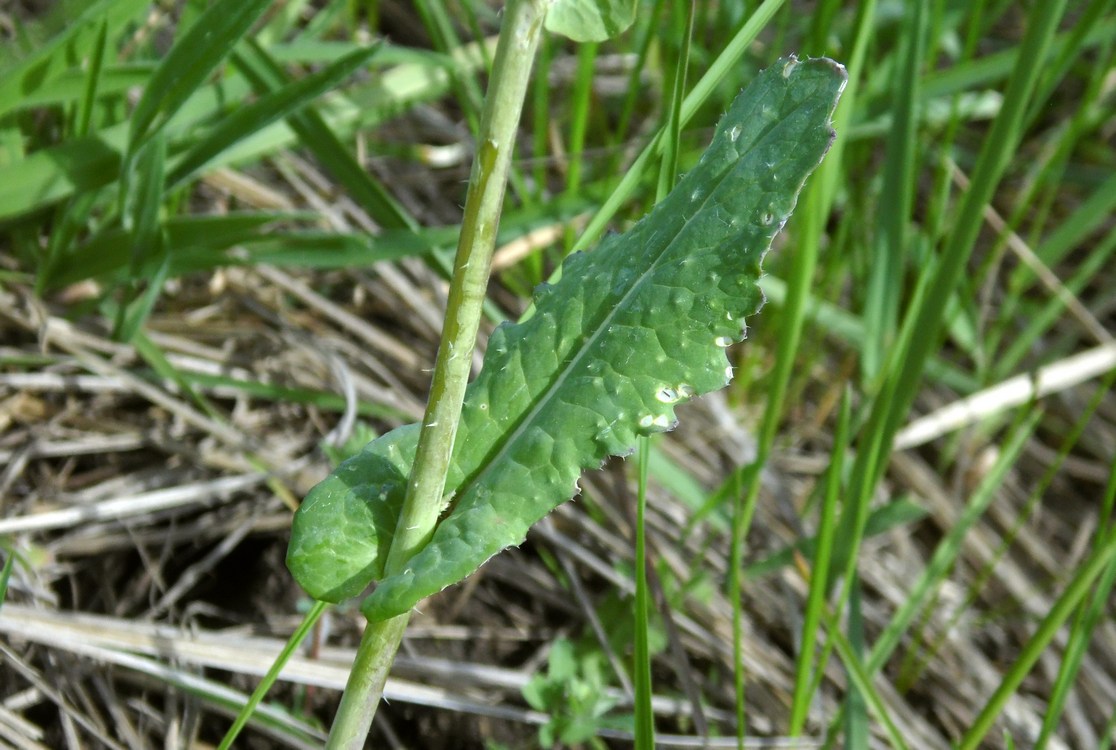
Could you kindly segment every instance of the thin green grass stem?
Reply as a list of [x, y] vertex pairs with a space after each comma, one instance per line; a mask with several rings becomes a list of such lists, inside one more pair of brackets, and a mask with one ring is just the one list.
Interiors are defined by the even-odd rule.
[[[946, 536], [939, 544], [919, 579], [915, 582], [902, 605], [876, 640], [869, 654], [865, 668], [870, 677], [879, 671], [891, 656], [917, 614], [924, 606], [935, 587], [945, 578], [961, 551], [964, 542], [971, 530], [983, 516], [997, 495], [996, 491], [1003, 483], [1009, 470], [1016, 465], [1019, 457], [1033, 435], [1042, 415], [1040, 411], [1031, 410], [1018, 418], [1004, 442], [999, 456]], [[843, 715], [844, 709], [831, 721], [828, 741], [832, 742]]]
[[[567, 152], [568, 166], [565, 191], [566, 199], [575, 199], [581, 194], [585, 144], [589, 126], [591, 102], [593, 98], [593, 81], [599, 44], [591, 42], [577, 45], [577, 68], [571, 100], [568, 153]], [[564, 247], [571, 248], [575, 242], [575, 226], [568, 225], [565, 232]]]
[[922, 574], [912, 587], [904, 602], [875, 642], [868, 658], [868, 670], [871, 675], [881, 669], [900, 642], [909, 625], [927, 600], [933, 588], [943, 580], [961, 552], [965, 539], [997, 496], [996, 491], [1002, 484], [1011, 468], [1015, 465], [1027, 443], [1032, 437], [1041, 417], [1041, 411], [1032, 411], [1021, 418], [1002, 445], [1000, 455], [973, 494], [962, 513], [951, 526], [949, 532], [938, 545]]
[[[775, 360], [775, 368], [766, 391], [766, 406], [758, 438], [757, 455], [752, 464], [736, 474], [734, 481], [742, 480], [743, 493], [735, 493], [730, 558], [733, 562], [731, 600], [734, 611], [734, 682], [737, 692], [738, 744], [743, 732], [743, 675], [741, 614], [743, 578], [737, 569], [743, 562], [743, 550], [759, 498], [760, 477], [774, 443], [784, 409], [784, 403], [806, 319], [806, 306], [813, 280], [826, 217], [832, 202], [842, 162], [843, 142], [839, 137], [804, 194], [800, 240], [792, 261]], [[834, 128], [839, 134], [848, 123], [856, 100], [857, 83], [866, 53], [868, 32], [875, 9], [875, 0], [868, 0], [860, 6], [847, 84], [834, 116]]]
[[887, 138], [877, 226], [873, 243], [864, 319], [867, 336], [861, 360], [866, 382], [870, 382], [878, 377], [888, 349], [894, 343], [905, 262], [911, 237], [907, 229], [914, 201], [917, 114], [916, 107], [927, 26], [928, 3], [917, 2], [906, 5], [906, 27], [892, 83], [892, 125]]
[[650, 594], [647, 577], [646, 538], [645, 520], [647, 500], [648, 472], [650, 461], [650, 437], [644, 436], [639, 439], [639, 474], [635, 546], [635, 582], [636, 586], [634, 619], [635, 643], [634, 665], [635, 713], [635, 747], [639, 750], [652, 750], [655, 746], [655, 730], [652, 703], [651, 659], [649, 641]]
[[[901, 732], [892, 720], [881, 697], [873, 685], [871, 676], [849, 641], [843, 634], [841, 627], [831, 612], [824, 612], [825, 625], [835, 648], [842, 660], [851, 684], [855, 686], [858, 697], [872, 714], [876, 716], [888, 737], [892, 748], [904, 749], [908, 747], [904, 741]], [[850, 743], [848, 747], [864, 747], [867, 745], [854, 745]]]
[[[1116, 563], [1110, 563], [1103, 573], [1088, 605], [1082, 608], [1072, 627], [1063, 658], [1049, 701], [1049, 707], [1043, 718], [1043, 726], [1034, 746], [1040, 750], [1044, 748], [1054, 734], [1095, 629], [1105, 615], [1112, 589], [1116, 582]], [[1113, 504], [1116, 499], [1116, 460], [1111, 466], [1102, 503], [1095, 549], [1099, 549], [1103, 543], [1103, 529], [1109, 528], [1112, 521]]]
[[926, 361], [937, 342], [944, 324], [943, 313], [972, 251], [983, 220], [983, 211], [1011, 158], [1021, 135], [1021, 123], [1065, 5], [1062, 0], [1032, 7], [1017, 65], [1008, 85], [1002, 108], [979, 155], [969, 191], [965, 194], [957, 220], [935, 269], [919, 280], [922, 287], [908, 313], [900, 340], [888, 369], [891, 374], [876, 397], [861, 440], [852, 479], [850, 497], [854, 500], [842, 522], [842, 529], [850, 540], [845, 551], [846, 580], [851, 580], [867, 514], [867, 503], [887, 466], [894, 435], [916, 395]]
[[7, 599], [7, 591], [12, 571], [14, 567], [15, 556], [15, 552], [12, 547], [5, 545], [2, 549], [6, 554], [6, 558], [4, 562], [3, 567], [0, 571], [0, 608], [2, 608], [3, 604]]
[[330, 605], [324, 602], [315, 602], [298, 627], [290, 637], [262, 680], [253, 692], [248, 701], [239, 713], [219, 745], [217, 750], [228, 750], [232, 745], [276, 680], [285, 665]]
[[[889, 722], [889, 715], [881, 700], [874, 693], [874, 688], [863, 668], [864, 635], [864, 623], [859, 575], [855, 574], [847, 582], [847, 615], [844, 630], [834, 642], [845, 665], [845, 672], [850, 675], [852, 684], [845, 701], [845, 745], [849, 748], [869, 748], [871, 734], [870, 711], [878, 715], [886, 729]], [[888, 729], [889, 735], [902, 736], [892, 729]], [[901, 747], [893, 740], [893, 747]]]
[[848, 446], [851, 417], [851, 396], [847, 389], [843, 396], [837, 422], [831, 460], [826, 476], [825, 493], [818, 526], [816, 550], [810, 573], [809, 592], [803, 622], [789, 729], [789, 736], [798, 736], [803, 730], [816, 682], [813, 678], [814, 670], [814, 656], [822, 616], [824, 609], [833, 547], [837, 525], [837, 506], [843, 483], [844, 456]]
[[[417, 0], [415, 6], [436, 48], [447, 55], [462, 46], [445, 3], [438, 0]], [[478, 132], [478, 113], [481, 112], [483, 95], [475, 77], [468, 70], [450, 69], [451, 85], [456, 94], [456, 99], [462, 106], [471, 130]]]
[[[911, 337], [895, 377], [897, 402], [878, 402], [873, 413], [873, 422], [878, 420], [882, 446], [889, 450], [892, 437], [907, 413], [907, 407], [914, 397], [926, 361], [937, 344], [944, 321], [942, 314], [973, 248], [983, 222], [983, 212], [1005, 170], [1013, 157], [1022, 133], [1022, 121], [1065, 5], [1066, 0], [1053, 0], [1032, 7], [1016, 68], [1009, 82], [1000, 114], [994, 122], [978, 158], [969, 190], [965, 195], [952, 233], [947, 238], [939, 266], [921, 307], [911, 310], [915, 335]], [[880, 461], [869, 483], [875, 486], [884, 467]]]
[[958, 750], [974, 750], [980, 746], [1010, 698], [1018, 689], [1033, 667], [1053, 641], [1058, 632], [1092, 588], [1095, 580], [1116, 560], [1116, 526], [1110, 526], [1092, 555], [1078, 569], [1066, 589], [1052, 607], [1022, 651], [1019, 657], [1004, 676], [1002, 681], [958, 744]]
[[[646, 514], [648, 475], [650, 465], [651, 439], [644, 435], [639, 441], [639, 476], [635, 560], [636, 587], [634, 628], [635, 632], [635, 745], [638, 750], [653, 750], [655, 746], [655, 729], [652, 702], [653, 692], [649, 638], [651, 594], [647, 578], [646, 535]], [[657, 184], [656, 202], [661, 201], [673, 188], [677, 178], [677, 164], [680, 136], [679, 115], [684, 95], [689, 52], [694, 20], [694, 7], [692, 3], [688, 7], [686, 32], [674, 75], [673, 85], [666, 105], [667, 119], [664, 129], [666, 135]]]
[[621, 142], [629, 136], [629, 128], [642, 87], [640, 79], [648, 63], [648, 56], [651, 49], [652, 42], [658, 38], [658, 22], [665, 0], [656, 0], [646, 13], [647, 23], [641, 28], [637, 19], [634, 35], [638, 41], [632, 46], [636, 51], [635, 63], [629, 73], [625, 96], [617, 120], [617, 124], [609, 144], [615, 153], [609, 165], [609, 173], [620, 172], [620, 162], [622, 155]]

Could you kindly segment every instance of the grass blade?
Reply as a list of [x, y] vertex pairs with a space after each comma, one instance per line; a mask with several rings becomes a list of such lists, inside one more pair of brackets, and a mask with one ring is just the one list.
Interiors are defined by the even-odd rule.
[[337, 87], [377, 53], [380, 45], [371, 45], [351, 52], [322, 69], [277, 90], [267, 93], [248, 106], [236, 108], [229, 116], [225, 117], [180, 159], [168, 177], [168, 188], [177, 185], [205, 166], [209, 161], [228, 148], [266, 126], [296, 112], [312, 100]]
[[824, 499], [818, 524], [816, 549], [810, 572], [807, 604], [803, 619], [789, 729], [789, 736], [797, 736], [802, 732], [815, 685], [814, 674], [814, 654], [824, 609], [834, 540], [836, 532], [837, 504], [843, 481], [844, 454], [847, 449], [851, 416], [851, 395], [845, 391], [834, 437], [831, 462], [826, 475]]
[[874, 380], [880, 372], [887, 351], [894, 344], [903, 274], [909, 241], [907, 229], [914, 201], [917, 112], [920, 74], [927, 30], [928, 2], [915, 2], [906, 5], [905, 25], [899, 57], [892, 81], [892, 124], [887, 136], [883, 180], [865, 304], [864, 321], [867, 335], [861, 361], [867, 382]]
[[[374, 220], [385, 228], [404, 228], [417, 229], [417, 223], [357, 161], [322, 117], [312, 107], [288, 116], [288, 122], [306, 147], [310, 149], [326, 168], [348, 192], [350, 197], [365, 209]], [[258, 93], [264, 94], [281, 90], [289, 84], [286, 74], [261, 46], [250, 42], [233, 58], [239, 69], [250, 81]]]
[[646, 536], [645, 520], [647, 503], [648, 469], [650, 462], [650, 437], [643, 437], [640, 442], [635, 551], [635, 575], [636, 593], [634, 599], [634, 620], [635, 642], [634, 662], [635, 722], [635, 745], [638, 750], [652, 750], [655, 746], [655, 734], [654, 715], [651, 703], [653, 692], [651, 669], [651, 654], [649, 644], [649, 625], [651, 598], [647, 577]]
[[975, 750], [980, 747], [997, 717], [1038, 660], [1054, 640], [1062, 626], [1084, 599], [1095, 581], [1116, 559], [1116, 525], [1111, 525], [1099, 541], [1097, 548], [1084, 564], [1077, 569], [1071, 581], [1025, 646], [977, 717], [958, 743], [959, 750]]
[[[128, 192], [124, 196], [125, 211], [122, 224], [131, 244], [131, 273], [124, 289], [124, 297], [118, 308], [114, 334], [118, 340], [131, 341], [150, 313], [169, 275], [170, 259], [164, 239], [159, 214], [162, 204], [165, 172], [166, 140], [164, 134], [158, 134], [142, 148], [136, 163], [136, 179], [127, 181]], [[154, 274], [145, 278], [141, 271], [151, 264], [156, 269]], [[145, 288], [140, 293], [141, 282]]]
[[68, 23], [63, 31], [37, 50], [29, 57], [6, 70], [0, 72], [0, 117], [12, 111], [26, 106], [28, 98], [72, 67], [73, 61], [83, 59], [96, 45], [100, 26], [105, 27], [107, 35], [115, 35], [120, 28], [140, 15], [149, 5], [149, 0], [99, 0], [86, 7], [79, 16]]
[[330, 605], [320, 602], [316, 602], [287, 641], [284, 647], [238, 714], [236, 718], [218, 746], [219, 750], [228, 750], [251, 718], [257, 708], [279, 677], [280, 672]]
[[228, 56], [239, 41], [245, 37], [253, 25], [271, 5], [270, 0], [226, 0], [213, 3], [175, 43], [151, 77], [131, 117], [128, 141], [130, 154], [135, 154], [144, 141], [160, 129]]

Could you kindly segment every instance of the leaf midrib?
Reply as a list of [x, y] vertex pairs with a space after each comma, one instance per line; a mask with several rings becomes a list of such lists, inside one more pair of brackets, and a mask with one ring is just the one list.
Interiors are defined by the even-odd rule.
[[[580, 363], [589, 353], [614, 319], [642, 285], [659, 267], [660, 261], [667, 255], [685, 232], [693, 218], [706, 209], [708, 204], [747, 156], [755, 151], [767, 141], [773, 131], [796, 111], [810, 102], [806, 97], [791, 110], [775, 121], [758, 137], [744, 154], [740, 154], [699, 204], [699, 208], [682, 226], [682, 230], [676, 233], [648, 266], [646, 271], [635, 279], [623, 296], [607, 313], [573, 359], [559, 371], [551, 383], [519, 421], [514, 429], [497, 440], [498, 449], [476, 474], [456, 488], [457, 501], [442, 521], [451, 516], [458, 505], [475, 487], [483, 485], [483, 480], [492, 468], [504, 460], [510, 448], [548, 405]], [[655, 208], [646, 218], [645, 222], [653, 218]], [[715, 138], [724, 133], [724, 128], [719, 128]], [[784, 89], [784, 97], [788, 89]]]

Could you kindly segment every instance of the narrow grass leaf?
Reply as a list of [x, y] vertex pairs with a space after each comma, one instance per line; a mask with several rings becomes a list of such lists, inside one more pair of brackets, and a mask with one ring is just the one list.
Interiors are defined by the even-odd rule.
[[[242, 394], [247, 397], [280, 403], [307, 404], [326, 411], [343, 412], [349, 406], [344, 397], [335, 393], [313, 389], [283, 386], [274, 383], [178, 369], [177, 377], [195, 389], [203, 389], [218, 392], [214, 395]], [[356, 406], [357, 416], [397, 420], [406, 415], [401, 410], [365, 401], [359, 401]], [[149, 378], [155, 377], [154, 372], [141, 370], [136, 373]]]
[[119, 324], [113, 335], [118, 341], [133, 341], [152, 312], [165, 284], [170, 277], [170, 256], [160, 241], [154, 248], [154, 252], [148, 260], [153, 262], [153, 272], [132, 281], [134, 294], [129, 294], [129, 304], [120, 308]]
[[223, 151], [267, 125], [295, 112], [312, 100], [337, 87], [367, 62], [379, 49], [379, 44], [356, 49], [322, 69], [264, 95], [248, 106], [238, 107], [229, 115], [219, 120], [216, 126], [199, 142], [190, 149], [175, 166], [168, 178], [168, 186], [173, 187], [204, 167], [207, 163]]
[[[924, 80], [924, 97], [935, 98], [991, 86], [1002, 80], [1010, 78], [1022, 58], [1024, 64], [1030, 64], [1029, 56], [1035, 50], [1018, 45], [1013, 45], [1004, 50], [988, 54], [928, 75]], [[1107, 43], [1116, 32], [1116, 17], [1109, 17], [1094, 25], [1078, 43], [1072, 30], [1057, 34], [1052, 41], [1051, 54], [1061, 57], [1070, 46], [1076, 43], [1081, 51], [1087, 51]], [[1058, 30], [1056, 25], [1051, 27], [1052, 32]]]
[[[954, 522], [945, 538], [939, 543], [924, 570], [911, 587], [903, 603], [873, 644], [865, 668], [869, 678], [879, 671], [892, 655], [895, 649], [899, 645], [911, 624], [952, 568], [968, 535], [983, 516], [1003, 483], [1008, 472], [1015, 465], [1039, 423], [1041, 412], [1031, 411], [1025, 415], [1021, 415], [1015, 428], [1011, 430], [995, 463], [984, 477], [961, 516]], [[845, 708], [832, 721], [831, 734], [841, 719]]]
[[[1048, 709], [1043, 718], [1043, 726], [1035, 747], [1044, 748], [1057, 727], [1095, 630], [1105, 617], [1112, 590], [1116, 582], [1116, 564], [1110, 563], [1093, 591], [1091, 600], [1076, 619], [1065, 648], [1065, 654], [1052, 690]], [[1112, 462], [1101, 508], [1101, 530], [1097, 534], [1097, 545], [1103, 544], [1103, 530], [1112, 524], [1113, 507], [1116, 502], [1116, 462]]]
[[[415, 6], [433, 42], [434, 49], [448, 57], [461, 48], [462, 44], [456, 29], [457, 25], [448, 10], [445, 3], [438, 0], [417, 0]], [[452, 66], [446, 69], [451, 77], [451, 86], [464, 113], [471, 132], [475, 133], [479, 132], [484, 97], [474, 71], [456, 66]], [[493, 61], [486, 48], [482, 46], [480, 52], [483, 58], [483, 68], [492, 71]]]
[[[865, 537], [870, 538], [912, 525], [926, 518], [929, 513], [926, 508], [908, 499], [898, 499], [872, 510], [865, 526]], [[794, 564], [796, 556], [800, 555], [811, 561], [818, 559], [818, 536], [812, 535], [800, 539], [795, 542], [744, 566], [742, 570], [744, 580], [757, 580], [774, 574]], [[815, 561], [814, 575], [818, 575], [819, 569]], [[830, 568], [834, 568], [834, 562], [830, 561]], [[842, 557], [835, 562], [844, 562]]]
[[291, 635], [265, 675], [237, 715], [232, 725], [226, 733], [218, 747], [218, 750], [226, 750], [230, 748], [253, 715], [263, 699], [277, 680], [280, 673], [324, 613], [328, 605], [322, 602], [316, 602], [304, 617], [299, 626]]
[[[347, 191], [350, 197], [365, 209], [373, 219], [383, 227], [417, 229], [417, 223], [357, 161], [330, 126], [314, 108], [310, 107], [290, 115], [287, 120], [306, 148], [310, 149], [322, 164]], [[249, 41], [233, 59], [238, 68], [258, 93], [264, 94], [280, 90], [289, 84], [288, 76], [261, 46]]]
[[650, 460], [650, 436], [642, 436], [639, 440], [639, 481], [637, 503], [635, 558], [635, 591], [633, 624], [635, 636], [634, 670], [634, 681], [635, 747], [639, 750], [653, 750], [655, 743], [655, 727], [652, 703], [653, 691], [649, 637], [650, 608], [652, 599], [647, 578], [646, 533], [646, 519], [648, 475]]
[[159, 346], [141, 331], [130, 339], [138, 355], [145, 360], [159, 377], [174, 384], [180, 393], [209, 417], [215, 421], [224, 422], [226, 417], [210, 401], [195, 388], [189, 378], [178, 368], [173, 365]]
[[0, 571], [0, 608], [5, 602], [11, 575], [14, 568], [15, 554], [13, 548], [5, 546], [5, 558], [3, 567]]
[[894, 436], [917, 394], [926, 363], [940, 338], [950, 297], [954, 294], [983, 222], [983, 212], [1014, 153], [1021, 136], [1020, 126], [1059, 19], [1065, 8], [1065, 0], [1054, 0], [1032, 7], [1022, 47], [1027, 53], [1021, 55], [1005, 95], [1003, 108], [994, 123], [978, 158], [970, 188], [964, 196], [953, 231], [946, 239], [942, 254], [933, 270], [919, 279], [919, 288], [907, 313], [897, 346], [892, 352], [885, 382], [874, 400], [868, 421], [863, 432], [850, 486], [853, 501], [842, 517], [842, 533], [850, 542], [844, 553], [847, 576], [852, 573], [867, 512], [867, 503], [887, 466]]
[[[608, 455], [627, 454], [638, 436], [671, 428], [675, 404], [725, 385], [729, 377], [724, 347], [742, 337], [743, 317], [754, 312], [761, 298], [756, 283], [761, 257], [791, 211], [806, 176], [816, 167], [833, 137], [828, 121], [844, 83], [844, 69], [830, 61], [785, 59], [762, 74], [734, 103], [701, 161], [654, 211], [622, 237], [608, 237], [594, 253], [570, 256], [558, 284], [537, 289], [535, 314], [522, 324], [499, 326], [490, 338], [483, 371], [467, 393], [445, 500], [454, 509], [439, 525], [430, 543], [409, 561], [401, 574], [382, 580], [364, 609], [373, 620], [405, 612], [422, 598], [466, 577], [502, 548], [520, 543], [531, 525], [574, 494], [581, 470], [597, 466]], [[342, 465], [309, 495], [296, 517], [287, 563], [299, 581], [315, 598], [337, 601], [357, 594], [378, 575], [417, 436], [417, 426], [408, 426], [372, 442], [360, 456]]]
[[95, 45], [99, 29], [103, 23], [109, 36], [114, 36], [123, 26], [137, 17], [150, 5], [149, 0], [100, 0], [91, 4], [59, 34], [37, 50], [28, 58], [0, 72], [0, 116], [24, 106], [24, 100], [73, 67], [75, 62], [85, 57]]
[[[178, 276], [186, 270], [206, 270], [234, 262], [227, 252], [228, 248], [242, 243], [249, 244], [269, 239], [268, 226], [283, 220], [299, 218], [297, 214], [243, 212], [214, 216], [181, 216], [168, 218], [162, 224], [162, 239], [171, 257], [171, 274]], [[83, 244], [61, 256], [55, 273], [51, 274], [46, 289], [56, 289], [89, 278], [108, 280], [121, 278], [124, 273], [145, 277], [154, 271], [154, 266], [143, 263], [133, 272], [131, 234], [117, 226], [99, 232]], [[209, 257], [212, 263], [197, 263], [198, 256]], [[299, 237], [296, 232], [286, 237]]]
[[[0, 222], [34, 212], [82, 191], [107, 186], [120, 177], [122, 156], [129, 140], [127, 122], [94, 132], [89, 138], [77, 138], [30, 154], [10, 164], [0, 164]], [[334, 141], [361, 126], [380, 123], [403, 108], [443, 95], [447, 85], [444, 65], [438, 55], [414, 55], [415, 61], [400, 66], [349, 92], [345, 103], [331, 104], [321, 121], [333, 132]], [[318, 146], [317, 131], [293, 131], [284, 123], [275, 123], [221, 154], [212, 165], [255, 160], [291, 146], [301, 137], [328, 168], [326, 148], [344, 149], [343, 145]], [[241, 77], [229, 77], [202, 89], [184, 104], [166, 129], [175, 139], [196, 125], [209, 120], [227, 101], [245, 98], [247, 85]], [[360, 181], [369, 177], [349, 154], [342, 182], [351, 195], [368, 207], [370, 197]], [[473, 68], [476, 64], [475, 47], [469, 47], [453, 60], [456, 65]], [[84, 78], [75, 78], [71, 98], [80, 96]], [[383, 216], [380, 223], [388, 227], [391, 216]], [[151, 74], [141, 70], [134, 74], [144, 79]], [[287, 82], [285, 78], [275, 81], [275, 89]]]
[[44, 290], [50, 287], [60, 267], [66, 270], [73, 266], [62, 261], [67, 255], [79, 235], [85, 228], [92, 212], [102, 197], [100, 190], [91, 190], [75, 195], [64, 205], [58, 206], [55, 210], [56, 215], [54, 231], [50, 235], [47, 251], [36, 271], [36, 292], [41, 294]]
[[95, 101], [102, 74], [105, 49], [107, 42], [107, 21], [102, 20], [91, 55], [88, 71], [86, 71], [86, 83], [81, 102], [77, 115], [77, 120], [74, 131], [77, 136], [83, 136], [88, 135]]
[[[122, 138], [118, 139], [104, 133], [99, 133], [86, 138], [73, 138], [57, 146], [33, 153], [18, 161], [0, 168], [0, 222], [32, 212], [69, 197], [75, 192], [103, 187], [120, 176]], [[121, 130], [115, 135], [123, 135]]]
[[[867, 689], [868, 678], [864, 670], [859, 666], [863, 651], [864, 639], [864, 625], [861, 604], [861, 590], [859, 578], [855, 575], [848, 580], [848, 615], [845, 629], [847, 636], [843, 635], [834, 642], [844, 645], [844, 651], [839, 644], [837, 649], [846, 659], [846, 670], [850, 675], [850, 682], [845, 699], [846, 712], [845, 719], [845, 745], [850, 748], [869, 748], [870, 726], [867, 702], [871, 699], [871, 691]], [[884, 715], [883, 711], [878, 709], [877, 714]], [[859, 679], [854, 675], [864, 675]]]
[[983, 708], [958, 743], [959, 750], [975, 750], [982, 745], [995, 720], [1004, 709], [1009, 699], [1018, 689], [1036, 663], [1053, 643], [1063, 625], [1089, 593], [1095, 581], [1116, 559], [1116, 526], [1110, 526], [1098, 543], [1093, 554], [1077, 567], [1071, 580], [1063, 593], [1054, 604], [1005, 674], [1000, 684], [984, 704]]
[[[1023, 51], [1008, 86], [1003, 109], [995, 121], [978, 159], [969, 191], [965, 195], [954, 230], [946, 241], [941, 262], [921, 307], [910, 311], [911, 327], [914, 332], [896, 375], [899, 404], [906, 405], [913, 399], [926, 359], [938, 341], [943, 322], [942, 314], [949, 294], [955, 289], [983, 222], [983, 209], [990, 201], [996, 186], [1015, 153], [1015, 147], [1022, 135], [1021, 122], [1050, 47], [1050, 42], [1066, 4], [1065, 0], [1054, 0], [1034, 7], [1029, 14], [1027, 31], [1022, 46]], [[886, 425], [883, 434], [888, 445], [907, 409], [881, 403], [876, 408], [885, 411]]]
[[[168, 217], [162, 224], [163, 236], [170, 258], [170, 275], [177, 276], [194, 271], [210, 271], [218, 267], [268, 264], [292, 268], [330, 269], [370, 265], [412, 257], [428, 257], [454, 242], [460, 228], [452, 225], [412, 231], [408, 229], [387, 230], [374, 237], [366, 233], [340, 233], [313, 229], [303, 230], [291, 228], [290, 224], [315, 219], [314, 214], [298, 212], [239, 212], [223, 215], [197, 215]], [[43, 289], [57, 289], [90, 277], [105, 281], [117, 280], [130, 273], [131, 247], [128, 234], [118, 226], [102, 231], [79, 247], [61, 256]], [[502, 224], [500, 235], [506, 242], [548, 219], [551, 213], [524, 213]], [[154, 272], [156, 267], [150, 263], [140, 267], [140, 277]]]
[[152, 75], [131, 117], [129, 137], [129, 153], [135, 153], [142, 142], [165, 123], [227, 57], [271, 4], [271, 0], [239, 0], [232, 2], [226, 1], [213, 3], [175, 43]]
[[1045, 748], [1056, 732], [1088, 651], [1090, 644], [1098, 626], [1107, 618], [1105, 611], [1109, 603], [1116, 580], [1116, 562], [1110, 561], [1095, 587], [1090, 600], [1079, 614], [1071, 628], [1057, 676], [1054, 681], [1047, 709], [1044, 713], [1042, 729], [1034, 747]]
[[826, 474], [824, 496], [817, 530], [817, 546], [810, 572], [808, 600], [803, 618], [789, 728], [789, 736], [797, 736], [802, 732], [813, 695], [815, 654], [824, 608], [835, 534], [837, 526], [837, 505], [844, 481], [844, 459], [848, 446], [851, 418], [851, 394], [847, 389], [843, 396], [833, 441], [832, 458]]
[[[126, 182], [128, 191], [123, 200], [126, 211], [122, 217], [124, 228], [128, 235], [131, 252], [131, 274], [126, 283], [124, 300], [119, 307], [114, 336], [123, 341], [130, 341], [149, 315], [169, 274], [170, 259], [164, 239], [159, 215], [162, 204], [165, 172], [166, 138], [161, 132], [143, 146], [135, 163], [135, 177]], [[140, 273], [145, 266], [154, 266], [154, 274]], [[141, 285], [145, 286], [142, 292], [138, 291]]]
[[[82, 100], [88, 88], [89, 71], [74, 69], [63, 73], [20, 100], [16, 110], [20, 111], [56, 105], [71, 105]], [[103, 101], [115, 97], [123, 97], [129, 90], [141, 88], [151, 76], [155, 66], [149, 63], [132, 63], [114, 65], [103, 61], [98, 79], [97, 92], [97, 101]]]
[[[649, 644], [650, 593], [647, 580], [646, 529], [647, 490], [650, 459], [650, 436], [644, 435], [639, 438], [639, 483], [634, 564], [636, 586], [633, 625], [635, 631], [634, 678], [635, 747], [639, 750], [653, 750], [655, 746], [655, 724], [652, 704], [653, 694], [651, 655]], [[660, 166], [656, 202], [661, 202], [675, 186], [678, 172], [678, 156], [680, 148], [680, 111], [684, 95], [694, 24], [694, 6], [690, 5], [686, 14], [686, 28], [682, 36], [682, 46], [674, 66], [673, 83], [666, 108], [667, 120], [664, 129], [666, 133]]]
[[893, 75], [891, 100], [892, 125], [886, 140], [883, 180], [877, 214], [877, 224], [869, 273], [864, 319], [867, 335], [861, 361], [867, 382], [874, 380], [878, 375], [888, 349], [894, 342], [909, 234], [907, 230], [914, 201], [917, 110], [920, 73], [927, 27], [928, 3], [917, 2], [906, 5], [905, 28], [901, 38], [900, 62]]
[[[891, 747], [897, 750], [905, 750], [908, 746], [904, 740], [902, 734], [892, 719], [879, 693], [873, 685], [871, 676], [866, 670], [854, 647], [844, 635], [840, 624], [836, 622], [831, 613], [826, 612], [825, 617], [826, 628], [846, 670], [851, 687], [855, 687], [856, 701], [870, 713], [876, 717], [889, 740]], [[855, 738], [847, 737], [845, 747], [854, 748], [868, 748], [868, 726], [864, 726], [864, 733]]]

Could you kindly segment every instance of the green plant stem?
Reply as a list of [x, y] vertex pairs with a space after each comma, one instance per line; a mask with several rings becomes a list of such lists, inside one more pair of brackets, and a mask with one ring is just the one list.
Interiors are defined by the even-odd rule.
[[[447, 311], [426, 410], [407, 493], [385, 568], [387, 577], [403, 570], [409, 559], [429, 541], [439, 516], [449, 502], [442, 498], [482, 311], [515, 137], [548, 3], [544, 0], [511, 0], [506, 6], [482, 120], [447, 304]], [[380, 622], [370, 622], [364, 633], [327, 748], [362, 748], [396, 651], [401, 641], [409, 615], [403, 615]]]
[[386, 621], [368, 623], [363, 634], [327, 744], [327, 750], [357, 750], [363, 747], [384, 688], [390, 668], [402, 639], [410, 615], [402, 615]]

